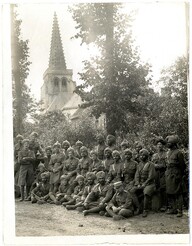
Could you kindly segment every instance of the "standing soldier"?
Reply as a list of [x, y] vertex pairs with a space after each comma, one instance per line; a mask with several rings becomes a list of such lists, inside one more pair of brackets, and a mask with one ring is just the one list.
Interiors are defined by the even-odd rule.
[[140, 153], [139, 153], [142, 148], [143, 148], [143, 144], [141, 142], [137, 141], [135, 144], [135, 149], [133, 151], [133, 160], [137, 161], [139, 163], [140, 161], [139, 156], [140, 158]]
[[108, 135], [106, 139], [106, 143], [108, 148], [110, 148], [112, 152], [113, 152], [113, 151], [118, 149], [116, 145], [116, 140], [115, 136], [111, 135]]
[[52, 153], [52, 149], [51, 146], [49, 146], [45, 148], [45, 152], [44, 163], [46, 170], [48, 170], [49, 163], [51, 158]]
[[112, 153], [112, 155], [114, 162], [110, 167], [109, 172], [107, 179], [107, 183], [113, 183], [119, 181], [121, 181], [122, 177], [122, 162], [119, 151], [115, 150]]
[[35, 154], [35, 159], [33, 164], [34, 166], [34, 172], [36, 172], [36, 170], [40, 161], [44, 160], [44, 153], [42, 148], [39, 142], [38, 141], [38, 134], [36, 132], [32, 132], [30, 135], [29, 149], [32, 150]]
[[54, 153], [51, 157], [51, 159], [49, 165], [50, 176], [51, 192], [56, 193], [58, 189], [60, 181], [61, 171], [63, 168], [63, 162], [65, 157], [61, 150], [61, 144], [57, 142], [53, 145]]
[[106, 208], [106, 210], [109, 215], [109, 216], [113, 217], [114, 220], [119, 220], [128, 218], [133, 216], [134, 212], [133, 200], [131, 195], [129, 192], [129, 191], [124, 190], [123, 184], [122, 181], [117, 181], [119, 182], [114, 183], [115, 194], [114, 195], [110, 202], [108, 204]]
[[64, 142], [63, 140], [62, 147], [65, 157], [66, 161], [68, 159], [68, 155], [67, 151], [69, 147], [70, 149], [70, 145], [69, 141], [65, 140]]
[[111, 185], [106, 184], [105, 179], [105, 172], [101, 171], [96, 174], [96, 175], [98, 183], [97, 183], [93, 189], [89, 194], [85, 200], [84, 205], [85, 209], [83, 212], [84, 216], [85, 216], [91, 213], [97, 213], [104, 214], [106, 205], [111, 199], [114, 193], [113, 188]]
[[126, 140], [124, 140], [121, 144], [121, 158], [123, 162], [124, 160], [124, 150], [129, 148], [129, 142]]
[[18, 184], [19, 172], [20, 164], [19, 166], [18, 158], [18, 154], [20, 150], [21, 152], [22, 146], [23, 136], [21, 135], [17, 135], [16, 138], [16, 144], [14, 146], [14, 179], [15, 183], [14, 181], [15, 187], [15, 197], [19, 197], [20, 193], [20, 188]]
[[112, 151], [111, 149], [107, 147], [104, 151], [105, 160], [102, 161], [102, 166], [103, 164], [104, 172], [106, 173], [106, 177], [108, 175], [110, 168], [110, 167], [114, 162], [112, 155]]
[[96, 139], [97, 139], [98, 146], [97, 144], [96, 149], [98, 156], [99, 159], [102, 160], [104, 159], [104, 151], [106, 147], [105, 142], [104, 136], [100, 134], [99, 134]]
[[167, 167], [165, 174], [166, 186], [166, 191], [168, 200], [168, 204], [169, 208], [166, 213], [169, 214], [173, 214], [177, 213], [177, 217], [181, 217], [182, 215], [183, 198], [182, 195], [182, 180], [186, 166], [185, 164], [184, 157], [183, 153], [178, 149], [177, 145], [178, 141], [178, 137], [174, 135], [171, 135], [166, 138], [167, 142], [167, 146], [169, 149], [167, 156], [168, 160]]
[[165, 140], [161, 137], [159, 137], [156, 141], [157, 151], [152, 157], [152, 161], [155, 165], [155, 167], [157, 178], [158, 183], [156, 183], [158, 190], [159, 188], [160, 196], [160, 209], [162, 212], [166, 210], [167, 205], [166, 192], [165, 177], [165, 173], [167, 161], [167, 154], [164, 148], [165, 144], [166, 144]]
[[78, 140], [75, 144], [75, 155], [79, 160], [81, 157], [81, 155], [80, 150], [83, 145], [83, 143], [82, 142]]
[[19, 181], [21, 197], [20, 201], [23, 201], [24, 199], [24, 188], [26, 185], [26, 200], [30, 200], [29, 198], [29, 194], [31, 186], [34, 180], [34, 173], [33, 166], [33, 162], [35, 158], [35, 155], [33, 151], [29, 149], [29, 141], [28, 139], [24, 139], [22, 142], [23, 147], [21, 151], [19, 151], [18, 156], [18, 163], [20, 164], [19, 177]]
[[83, 157], [79, 160], [78, 169], [77, 167], [77, 172], [78, 174], [83, 176], [86, 177], [86, 173], [88, 172], [91, 165], [91, 160], [88, 155], [88, 151], [87, 147], [83, 146], [82, 146], [80, 150], [81, 157]]
[[155, 191], [156, 190], [155, 181], [155, 167], [153, 163], [148, 160], [149, 156], [149, 152], [145, 149], [141, 149], [143, 150], [140, 150], [140, 160], [141, 160], [137, 168], [137, 170], [135, 176], [135, 182], [136, 190], [140, 190], [143, 193], [144, 197], [144, 202], [143, 217], [147, 217], [147, 213], [148, 213], [150, 199]]

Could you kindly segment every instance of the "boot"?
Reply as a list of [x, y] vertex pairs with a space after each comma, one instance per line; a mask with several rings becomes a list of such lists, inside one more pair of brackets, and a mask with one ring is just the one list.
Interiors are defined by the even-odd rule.
[[20, 188], [21, 197], [19, 201], [21, 202], [24, 201], [24, 187], [23, 184]]
[[143, 210], [142, 218], [143, 217], [147, 217], [148, 213], [147, 210]]
[[26, 196], [25, 201], [31, 201], [30, 192], [30, 190], [31, 186], [26, 186]]
[[182, 217], [183, 215], [182, 210], [179, 210], [179, 208], [176, 216], [178, 217]]
[[66, 209], [69, 210], [75, 210], [76, 208], [76, 206], [74, 205], [66, 205]]

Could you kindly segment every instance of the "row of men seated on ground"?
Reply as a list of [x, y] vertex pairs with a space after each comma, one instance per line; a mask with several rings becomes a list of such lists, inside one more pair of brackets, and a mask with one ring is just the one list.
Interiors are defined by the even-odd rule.
[[[64, 205], [69, 205], [74, 202], [73, 194], [75, 197], [79, 186], [78, 181], [79, 177], [85, 179], [88, 172], [95, 174], [102, 173], [104, 176], [104, 186], [108, 185], [111, 189], [111, 197], [114, 192], [114, 184], [122, 181], [123, 190], [130, 194], [133, 200], [136, 214], [141, 210], [141, 204], [140, 199], [143, 195], [143, 216], [145, 217], [149, 208], [151, 198], [155, 192], [159, 192], [162, 207], [169, 206], [167, 213], [177, 213], [178, 217], [182, 216], [183, 182], [183, 178], [185, 167], [184, 157], [181, 151], [177, 147], [177, 137], [170, 135], [167, 139], [168, 154], [163, 150], [163, 146], [166, 142], [161, 138], [157, 140], [158, 152], [151, 157], [153, 162], [149, 161], [149, 152], [145, 149], [139, 150], [139, 163], [132, 159], [132, 151], [126, 148], [121, 154], [116, 150], [112, 151], [109, 147], [105, 148], [104, 153], [105, 158], [103, 161], [98, 159], [98, 151], [91, 151], [89, 156], [88, 150], [84, 145], [80, 149], [80, 161], [75, 156], [75, 150], [69, 147], [66, 151], [67, 159], [61, 150], [61, 145], [58, 143], [54, 144], [54, 154], [51, 156], [48, 167], [50, 174], [49, 182], [48, 198], [57, 204], [61, 204], [56, 195], [59, 190], [60, 184], [62, 184], [63, 175], [67, 177], [71, 192], [69, 201], [63, 201]], [[19, 184], [21, 188], [21, 201], [24, 201], [24, 187], [26, 184], [26, 193], [29, 194], [34, 177], [34, 171], [33, 162], [35, 157], [34, 152], [29, 149], [29, 140], [23, 140], [23, 149], [18, 152], [18, 163], [20, 164], [19, 175]], [[98, 206], [88, 209], [85, 201], [84, 203], [84, 215], [99, 210]], [[102, 193], [100, 185], [96, 193]], [[85, 199], [89, 201], [88, 197], [93, 197], [93, 192]], [[78, 197], [76, 202], [80, 202]], [[121, 200], [117, 194], [115, 195]], [[106, 206], [106, 201], [103, 205]]]

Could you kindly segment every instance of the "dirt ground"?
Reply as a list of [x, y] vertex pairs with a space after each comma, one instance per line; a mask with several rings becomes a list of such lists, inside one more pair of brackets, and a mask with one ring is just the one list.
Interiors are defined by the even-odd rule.
[[62, 206], [58, 206], [50, 204], [39, 205], [28, 202], [19, 202], [17, 199], [15, 203], [16, 232], [16, 236], [76, 236], [99, 235], [119, 235], [142, 234], [189, 234], [189, 220], [187, 211], [184, 211], [184, 217], [178, 218], [174, 215], [167, 215], [163, 213], [149, 213], [148, 217], [144, 218], [140, 215], [121, 221], [114, 221], [110, 218], [106, 217], [102, 217], [96, 214], [84, 217], [83, 214], [76, 211], [69, 211]]

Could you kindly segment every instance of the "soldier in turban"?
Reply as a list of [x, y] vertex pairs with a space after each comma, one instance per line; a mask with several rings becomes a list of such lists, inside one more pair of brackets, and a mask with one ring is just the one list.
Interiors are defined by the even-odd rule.
[[99, 159], [98, 160], [98, 155], [96, 151], [92, 150], [90, 153], [90, 157], [92, 161], [90, 167], [89, 166], [89, 171], [92, 172], [97, 173], [98, 171], [102, 171], [103, 169], [102, 161]]
[[121, 181], [122, 175], [122, 161], [120, 156], [120, 152], [116, 150], [115, 149], [112, 153], [112, 155], [114, 162], [110, 167], [107, 179], [108, 184], [109, 183], [113, 183], [119, 181]]
[[104, 151], [106, 147], [105, 140], [103, 135], [99, 134], [100, 135], [96, 135], [98, 136], [96, 137], [98, 145], [96, 147], [97, 154], [99, 159], [102, 160], [104, 159]]
[[91, 161], [92, 162], [89, 156], [88, 155], [88, 151], [87, 147], [83, 146], [80, 148], [81, 158], [79, 161], [79, 163], [77, 169], [77, 173], [84, 176], [85, 177], [87, 172], [88, 172], [91, 165]]
[[173, 214], [177, 213], [177, 217], [181, 217], [182, 215], [183, 198], [182, 195], [182, 180], [186, 166], [185, 164], [184, 157], [183, 153], [179, 150], [177, 145], [178, 143], [178, 136], [172, 135], [166, 138], [167, 142], [167, 146], [169, 150], [167, 154], [167, 168], [165, 173], [166, 189], [167, 196], [168, 200], [168, 204], [169, 208], [166, 213], [169, 214]]
[[102, 162], [103, 167], [107, 177], [107, 175], [108, 175], [110, 167], [114, 162], [114, 160], [112, 156], [112, 151], [111, 149], [107, 147], [104, 151], [105, 158]]

